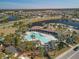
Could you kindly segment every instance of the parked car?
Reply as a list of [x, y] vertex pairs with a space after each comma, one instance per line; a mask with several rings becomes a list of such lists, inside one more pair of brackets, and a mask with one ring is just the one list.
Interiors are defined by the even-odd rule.
[[76, 47], [72, 50], [77, 51], [79, 50], [79, 46]]

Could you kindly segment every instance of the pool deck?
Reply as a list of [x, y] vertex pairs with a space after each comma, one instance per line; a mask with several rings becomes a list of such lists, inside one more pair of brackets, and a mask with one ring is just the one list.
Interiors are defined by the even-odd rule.
[[[33, 33], [40, 33], [39, 34], [44, 36], [40, 38], [39, 37], [41, 36], [38, 37], [38, 34], [36, 34], [37, 36], [35, 39], [35, 40], [39, 40], [40, 42], [44, 44], [47, 43], [52, 40], [55, 41], [59, 40], [53, 36], [54, 35], [42, 33], [34, 31], [29, 32], [31, 31], [27, 32], [26, 33], [27, 36], [25, 38], [26, 40], [28, 38], [28, 34], [29, 35]], [[32, 40], [34, 40], [32, 38], [27, 41]], [[44, 39], [44, 37], [45, 37], [45, 38]]]

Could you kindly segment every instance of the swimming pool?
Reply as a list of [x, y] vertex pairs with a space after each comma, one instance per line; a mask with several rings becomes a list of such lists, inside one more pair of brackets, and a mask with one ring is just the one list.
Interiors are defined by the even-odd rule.
[[57, 39], [50, 35], [45, 34], [37, 32], [31, 31], [33, 32], [27, 32], [25, 36], [24, 37], [25, 40], [32, 41], [34, 37], [37, 41], [38, 40], [44, 43], [48, 43], [48, 42], [52, 40], [50, 39], [56, 40], [57, 40]]

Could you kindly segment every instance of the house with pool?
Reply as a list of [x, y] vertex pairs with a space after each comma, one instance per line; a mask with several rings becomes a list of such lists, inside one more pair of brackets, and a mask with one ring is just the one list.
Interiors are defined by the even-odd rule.
[[32, 41], [39, 42], [37, 41], [41, 42], [38, 44], [44, 46], [48, 48], [55, 49], [55, 44], [58, 40], [56, 37], [50, 34], [48, 34], [40, 32], [32, 31], [28, 31], [30, 32], [26, 32], [23, 38], [24, 38], [24, 41]]

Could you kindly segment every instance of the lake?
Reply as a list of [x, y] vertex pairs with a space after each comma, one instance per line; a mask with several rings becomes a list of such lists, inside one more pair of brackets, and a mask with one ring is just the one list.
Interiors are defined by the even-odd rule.
[[79, 22], [71, 20], [69, 20], [65, 19], [65, 20], [60, 19], [58, 20], [48, 20], [37, 22], [33, 23], [32, 26], [42, 26], [44, 22], [45, 23], [47, 24], [50, 23], [59, 23], [67, 25], [73, 26], [73, 28], [79, 30]]

